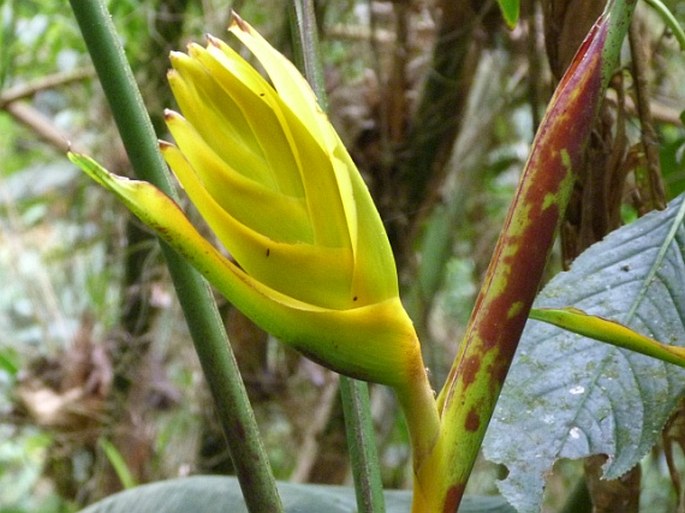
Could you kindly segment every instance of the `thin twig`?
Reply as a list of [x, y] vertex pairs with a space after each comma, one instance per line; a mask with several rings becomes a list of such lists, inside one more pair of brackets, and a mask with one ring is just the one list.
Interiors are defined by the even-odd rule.
[[539, 22], [541, 15], [538, 11], [538, 3], [533, 1], [529, 7], [529, 11], [526, 17], [528, 29], [526, 43], [527, 43], [526, 50], [529, 64], [529, 68], [527, 85], [529, 101], [531, 108], [533, 131], [535, 133], [541, 121], [541, 115], [540, 106], [543, 100], [541, 98], [541, 91], [543, 82], [542, 78], [541, 53], [538, 42], [543, 31]]
[[37, 93], [46, 90], [52, 89], [75, 82], [94, 77], [95, 71], [91, 68], [81, 68], [75, 70], [64, 72], [60, 72], [45, 76], [30, 82], [16, 85], [0, 93], [0, 109], [13, 102], [34, 96]]
[[407, 71], [409, 52], [408, 36], [409, 30], [409, 3], [405, 1], [394, 1], [393, 6], [395, 17], [395, 23], [396, 41], [393, 47], [392, 66], [387, 89], [389, 95], [383, 95], [381, 101], [388, 101], [387, 113], [389, 117], [387, 123], [389, 140], [391, 144], [391, 149], [399, 144], [405, 136], [405, 131], [408, 107], [406, 93], [408, 88]]
[[320, 437], [329, 422], [338, 395], [339, 384], [338, 375], [333, 372], [329, 373], [329, 379], [319, 397], [318, 402], [318, 406], [310, 421], [308, 428], [304, 434], [303, 441], [298, 451], [299, 457], [295, 468], [290, 477], [290, 482], [301, 483], [307, 482], [310, 476], [318, 455]]
[[[653, 98], [649, 98], [649, 108], [653, 121], [657, 123], [669, 124], [678, 127], [684, 127], [683, 122], [680, 117], [680, 110], [663, 102]], [[629, 96], [624, 97], [625, 107], [625, 112], [628, 114], [638, 116], [638, 110], [634, 100]], [[615, 92], [609, 90], [607, 94], [607, 100], [613, 104], [617, 105], [620, 103]]]
[[77, 151], [63, 132], [56, 127], [52, 120], [26, 102], [18, 101], [4, 105], [4, 110], [12, 116], [17, 121], [24, 125], [32, 131], [39, 137], [53, 147], [59, 152], [63, 154], [70, 150]]
[[55, 73], [30, 82], [16, 85], [0, 93], [0, 110], [4, 110], [20, 123], [26, 126], [44, 141], [61, 153], [65, 153], [70, 150], [78, 151], [68, 136], [58, 129], [53, 121], [26, 102], [20, 101], [32, 97], [39, 92], [59, 87], [93, 77], [96, 72], [91, 68], [81, 68], [72, 71]]

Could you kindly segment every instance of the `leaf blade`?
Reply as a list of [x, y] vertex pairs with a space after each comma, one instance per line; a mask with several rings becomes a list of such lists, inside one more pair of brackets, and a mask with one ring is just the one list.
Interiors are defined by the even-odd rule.
[[[167, 513], [185, 513], [189, 511], [201, 511], [205, 513], [218, 513], [228, 511], [235, 513], [243, 513], [247, 511], [237, 481], [234, 477], [201, 475], [151, 483], [113, 495], [87, 507], [80, 513], [147, 513], [151, 511], [163, 511]], [[305, 485], [280, 482], [278, 487], [283, 499], [285, 510], [290, 513], [354, 513], [357, 509], [353, 487], [323, 485]], [[458, 513], [514, 513], [513, 509], [502, 497], [478, 496], [466, 496], [464, 502]], [[402, 513], [408, 511], [411, 501], [411, 493], [406, 490], [392, 490], [385, 492], [388, 513]]]

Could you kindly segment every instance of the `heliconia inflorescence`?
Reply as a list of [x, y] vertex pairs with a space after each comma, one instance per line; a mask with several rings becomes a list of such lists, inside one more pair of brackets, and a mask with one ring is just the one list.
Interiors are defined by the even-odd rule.
[[71, 154], [71, 158], [98, 182], [118, 195], [130, 210], [187, 259], [238, 308], [261, 327], [314, 360], [340, 373], [393, 387], [406, 411], [415, 451], [425, 454], [437, 437], [437, 412], [414, 327], [400, 300], [394, 258], [382, 222], [363, 179], [305, 79], [294, 66], [236, 14], [228, 30], [257, 58], [269, 77], [269, 82], [226, 43], [209, 35], [206, 47], [191, 43], [186, 53], [172, 52], [168, 79], [183, 114], [167, 110], [164, 117], [176, 143], [160, 142], [161, 152], [193, 204], [219, 241], [219, 247], [201, 235], [174, 201], [150, 184], [112, 175], [87, 156]]

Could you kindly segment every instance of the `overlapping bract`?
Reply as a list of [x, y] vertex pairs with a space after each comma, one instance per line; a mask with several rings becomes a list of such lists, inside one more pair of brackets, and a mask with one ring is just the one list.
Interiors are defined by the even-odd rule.
[[308, 84], [294, 67], [243, 21], [236, 17], [230, 29], [252, 52], [266, 69], [273, 86], [228, 45], [210, 36], [207, 48], [191, 44], [187, 54], [173, 53], [169, 80], [184, 116], [168, 111], [165, 118], [178, 146], [162, 145], [164, 156], [188, 194], [218, 238], [249, 276], [267, 286], [299, 301], [326, 308], [343, 309], [368, 305], [397, 296], [397, 281], [393, 259], [382, 224], [360, 175], [336, 133], [319, 107]]

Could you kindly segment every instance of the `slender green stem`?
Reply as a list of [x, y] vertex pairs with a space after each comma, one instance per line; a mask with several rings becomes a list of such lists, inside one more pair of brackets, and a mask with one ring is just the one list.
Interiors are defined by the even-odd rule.
[[347, 438], [354, 480], [358, 511], [362, 513], [381, 513], [385, 511], [384, 499], [380, 472], [369, 402], [368, 387], [366, 383], [341, 376], [340, 389], [346, 426]]
[[662, 343], [647, 336], [641, 334], [627, 326], [611, 320], [588, 314], [575, 308], [549, 309], [531, 309], [530, 319], [542, 321], [577, 334], [597, 340], [617, 347], [626, 349], [642, 354], [685, 368], [685, 348]]
[[314, 90], [321, 108], [327, 111], [328, 105], [318, 34], [318, 29], [315, 16], [313, 0], [295, 0], [293, 4], [293, 25], [297, 36], [295, 44], [304, 74]]
[[[257, 425], [221, 320], [210, 289], [205, 280], [170, 247], [162, 243], [162, 249], [206, 378], [216, 406], [218, 416], [226, 437], [248, 509], [251, 513], [283, 511], [269, 463], [260, 441]], [[108, 12], [102, 0], [69, 0], [90, 53], [133, 168], [138, 176], [151, 182], [171, 197], [175, 196], [165, 165], [159, 153], [157, 141], [149, 118]]]
[[656, 11], [672, 32], [679, 44], [682, 51], [685, 51], [685, 32], [674, 15], [664, 3], [660, 0], [646, 0], [646, 3]]
[[[368, 388], [367, 384], [341, 375], [340, 386], [349, 449], [359, 513], [384, 513], [385, 507], [379, 461], [375, 441], [375, 435], [370, 410]], [[323, 75], [316, 20], [312, 0], [294, 0], [293, 7], [294, 15], [292, 19], [296, 37], [295, 46], [307, 79], [310, 83], [323, 109], [327, 109], [327, 99]]]

